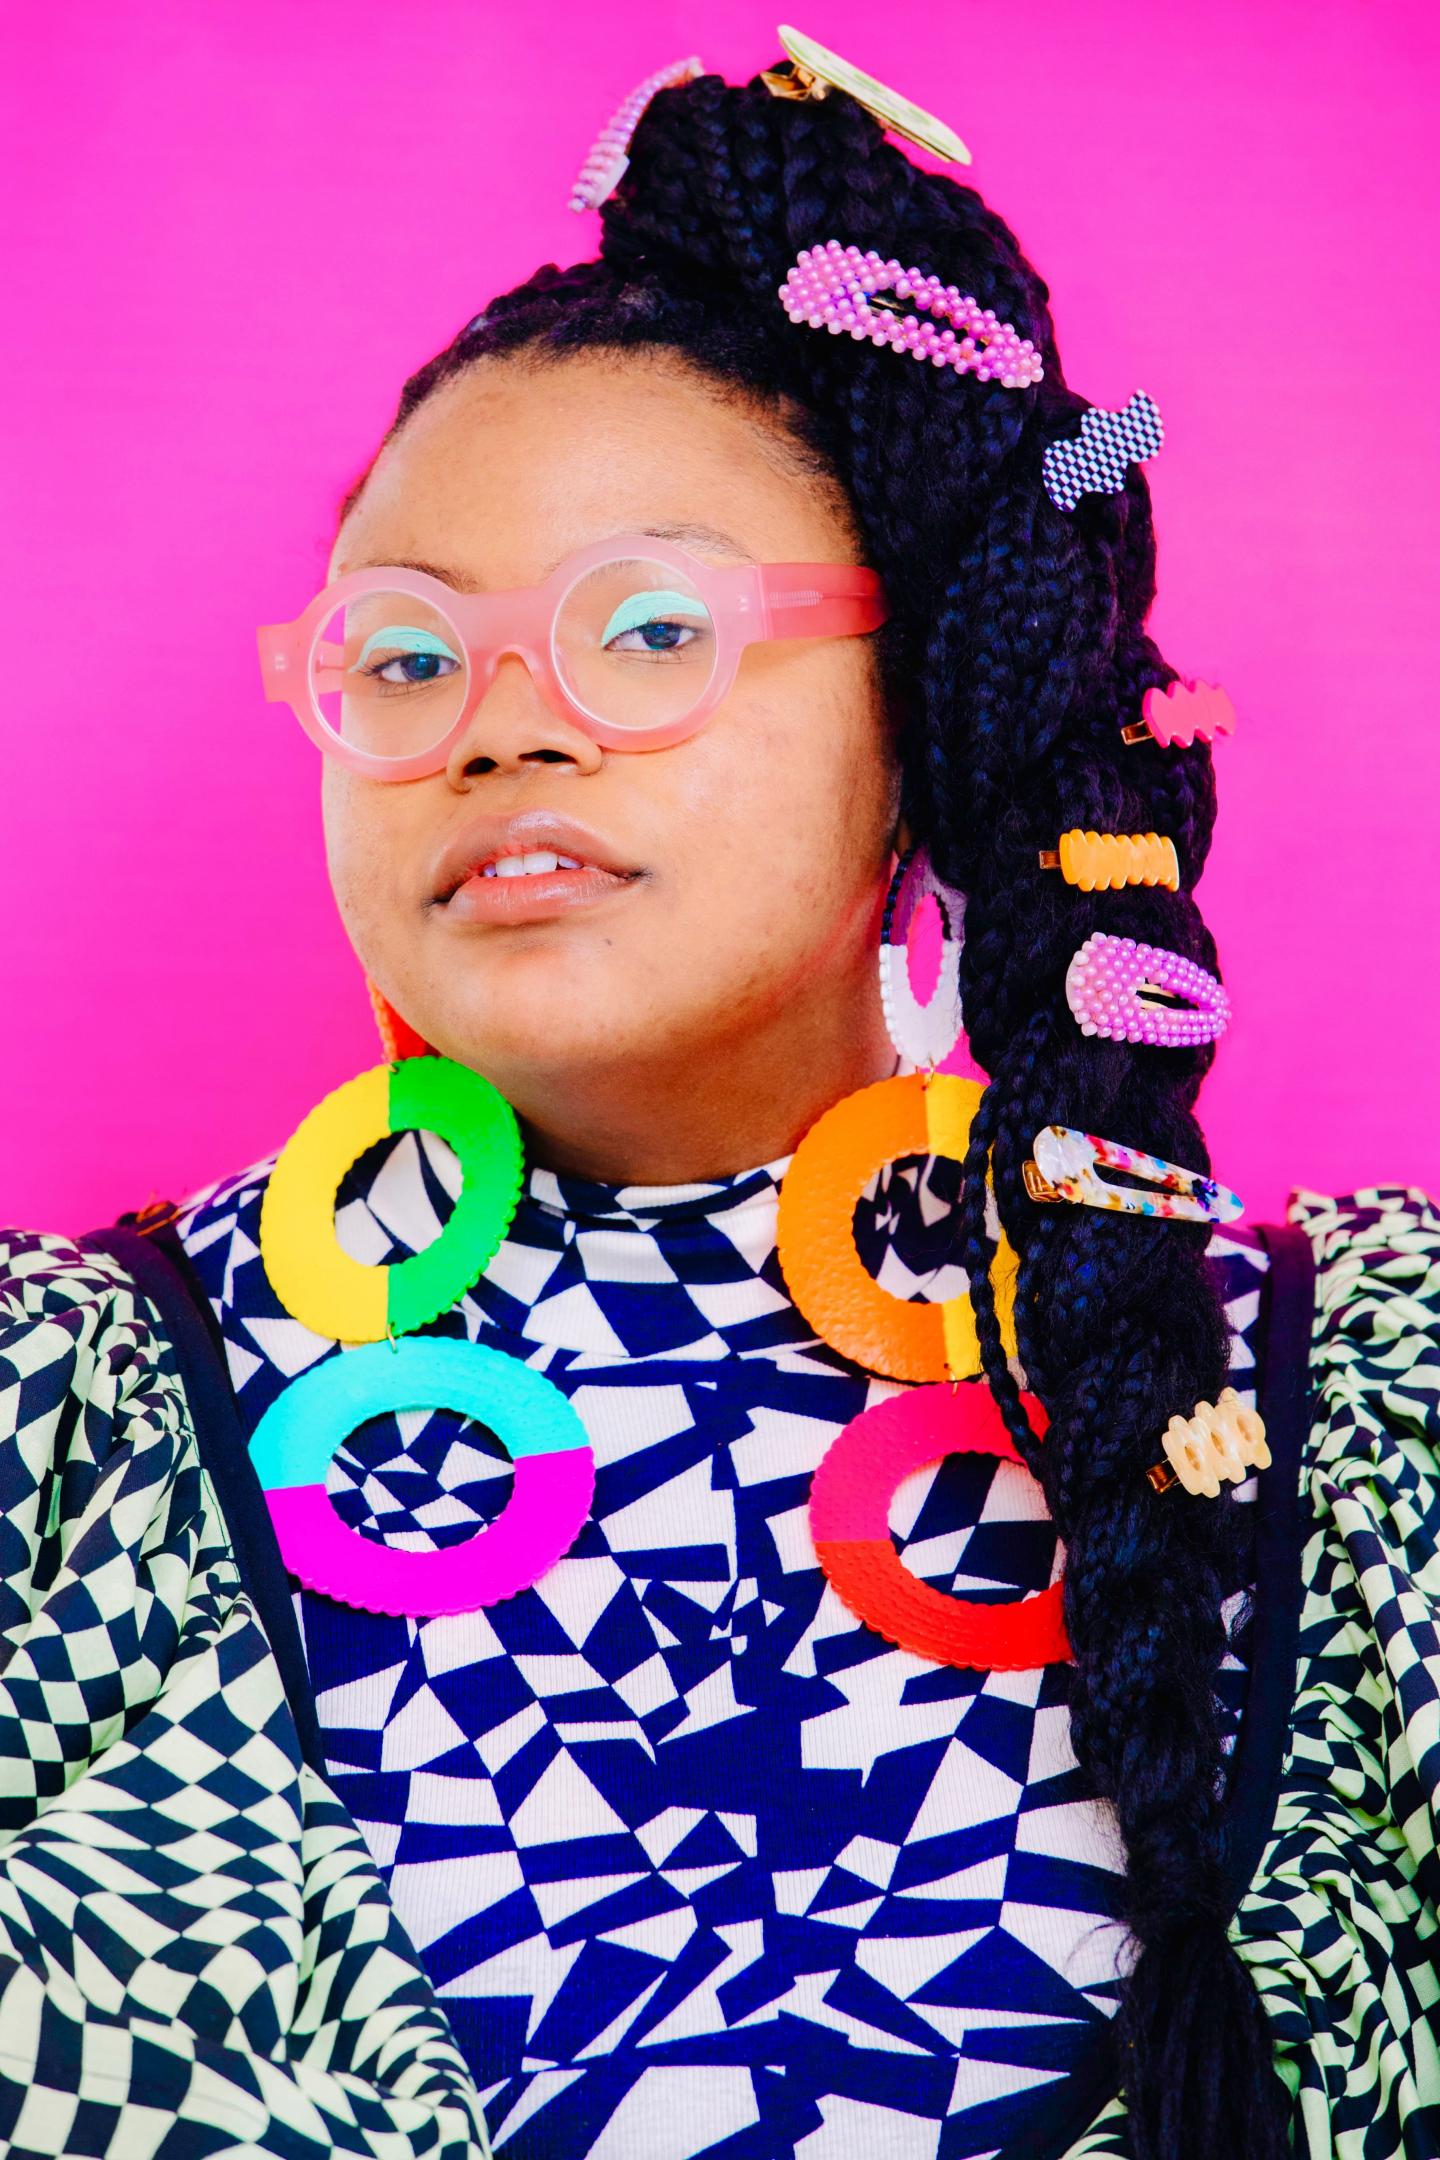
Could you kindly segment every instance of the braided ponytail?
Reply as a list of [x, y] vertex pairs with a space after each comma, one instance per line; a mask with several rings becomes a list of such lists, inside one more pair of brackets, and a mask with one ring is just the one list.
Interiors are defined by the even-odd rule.
[[[1233, 1494], [1197, 1507], [1153, 1492], [1144, 1476], [1168, 1419], [1224, 1386], [1228, 1348], [1223, 1309], [1205, 1263], [1205, 1227], [1031, 1203], [1020, 1175], [1037, 1129], [1050, 1121], [1108, 1132], [1150, 1152], [1209, 1169], [1193, 1105], [1212, 1050], [1155, 1050], [1082, 1037], [1062, 989], [1069, 956], [1096, 927], [1170, 947], [1213, 969], [1215, 949], [1192, 896], [1212, 837], [1215, 792], [1208, 749], [1121, 748], [1145, 690], [1174, 678], [1142, 627], [1154, 593], [1154, 544], [1145, 479], [1132, 467], [1123, 492], [1060, 514], [1041, 487], [1042, 448], [1084, 408], [1063, 382], [1043, 284], [1004, 224], [971, 189], [914, 167], [849, 97], [789, 103], [708, 76], [656, 93], [635, 130], [627, 173], [602, 211], [601, 258], [563, 271], [549, 264], [406, 382], [391, 436], [429, 392], [483, 355], [661, 344], [776, 412], [848, 494], [867, 559], [884, 577], [894, 613], [876, 639], [886, 689], [899, 716], [903, 811], [944, 877], [968, 895], [962, 984], [973, 1051], [991, 1077], [972, 1131], [958, 1212], [986, 1377], [1064, 1540], [1073, 1748], [1095, 1791], [1114, 1805], [1128, 1855], [1122, 1911], [1136, 1947], [1116, 2026], [1135, 2160], [1271, 2160], [1287, 2148], [1285, 2100], [1258, 1994], [1228, 1938], [1218, 1799], [1224, 1762], [1214, 1684], [1227, 1644], [1220, 1606], [1240, 1549]], [[834, 237], [924, 265], [991, 306], [1043, 351], [1045, 382], [1021, 393], [791, 327], [775, 292], [797, 250]], [[1036, 855], [1069, 827], [1173, 835], [1182, 890], [1128, 889], [1098, 899], [1046, 877]], [[999, 1336], [985, 1205], [987, 1167], [1004, 1229], [1021, 1256], [1016, 1318], [1021, 1365], [1050, 1418], [1043, 1446], [1031, 1430]]]

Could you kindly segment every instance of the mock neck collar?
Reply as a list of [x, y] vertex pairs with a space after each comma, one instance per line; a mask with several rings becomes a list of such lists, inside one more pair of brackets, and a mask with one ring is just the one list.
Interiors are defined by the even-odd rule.
[[[521, 1206], [581, 1223], [649, 1231], [706, 1217], [729, 1216], [740, 1207], [775, 1209], [780, 1184], [793, 1159], [793, 1151], [756, 1166], [717, 1179], [669, 1184], [612, 1183], [532, 1165], [527, 1167]], [[910, 1076], [919, 1068], [898, 1055], [892, 1077]]]
[[584, 1226], [592, 1225], [646, 1232], [734, 1212], [737, 1208], [774, 1208], [781, 1182], [792, 1159], [789, 1153], [764, 1164], [719, 1179], [670, 1184], [614, 1184], [533, 1166], [526, 1174], [522, 1206]]

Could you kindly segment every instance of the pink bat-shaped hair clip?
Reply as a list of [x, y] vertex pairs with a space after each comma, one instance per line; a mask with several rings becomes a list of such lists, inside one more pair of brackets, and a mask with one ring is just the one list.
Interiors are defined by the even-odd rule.
[[1176, 680], [1162, 690], [1155, 686], [1147, 690], [1142, 701], [1142, 720], [1123, 728], [1122, 741], [1127, 744], [1152, 741], [1163, 747], [1189, 746], [1197, 739], [1208, 743], [1218, 736], [1234, 734], [1237, 718], [1231, 695], [1220, 686], [1200, 681]]
[[610, 196], [628, 166], [629, 144], [641, 116], [653, 96], [662, 88], [674, 87], [693, 79], [704, 71], [699, 56], [691, 56], [654, 72], [631, 92], [598, 135], [581, 167], [567, 204], [576, 213], [596, 208]]

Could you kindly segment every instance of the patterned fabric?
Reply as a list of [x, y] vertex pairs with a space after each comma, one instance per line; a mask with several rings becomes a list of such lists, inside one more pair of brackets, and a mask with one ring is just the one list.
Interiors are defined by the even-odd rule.
[[[571, 1555], [528, 1591], [487, 1611], [419, 1622], [353, 1612], [307, 1590], [296, 1597], [334, 1785], [362, 1828], [481, 2087], [496, 2148], [516, 2160], [778, 2160], [1028, 2151], [1113, 2011], [1124, 1940], [1112, 1919], [1120, 1856], [1109, 1811], [1087, 1793], [1068, 1744], [1067, 1667], [989, 1676], [937, 1668], [861, 1628], [823, 1581], [805, 1523], [809, 1479], [832, 1437], [863, 1408], [898, 1392], [817, 1341], [787, 1296], [774, 1249], [779, 1161], [710, 1186], [617, 1189], [533, 1169], [509, 1235], [475, 1288], [425, 1331], [485, 1342], [542, 1369], [579, 1410], [598, 1456], [594, 1514]], [[337, 1509], [357, 1530], [411, 1546], [453, 1542], [494, 1517], [510, 1488], [506, 1458], [480, 1426], [444, 1411], [376, 1418], [339, 1453], [329, 1483]], [[1061, 1558], [1037, 1486], [1018, 1466], [955, 1456], [904, 1485], [891, 1516], [899, 1545], [925, 1580], [965, 1595], [1014, 1595], [1049, 1583]], [[259, 1211], [274, 1156], [189, 1200], [179, 1228], [219, 1318], [247, 1430], [296, 1374], [344, 1350], [285, 1314], [258, 1258]], [[429, 1243], [459, 1190], [455, 1156], [433, 1136], [403, 1133], [366, 1152], [342, 1184], [336, 1216], [342, 1241], [358, 1259], [388, 1264]], [[945, 1163], [887, 1175], [858, 1214], [856, 1235], [872, 1269], [897, 1295], [951, 1294], [964, 1280], [945, 1260], [956, 1171]], [[1250, 1395], [1266, 1256], [1254, 1245], [1218, 1236], [1212, 1249], [1230, 1301], [1236, 1385]], [[1244, 1696], [1239, 1657], [1224, 1677], [1232, 1720]]]
[[223, 2150], [322, 2160], [333, 2154], [471, 2160], [485, 2150], [483, 2123], [460, 2057], [350, 1814], [301, 1758], [275, 1664], [239, 1578], [209, 1477], [202, 1467], [174, 1354], [123, 1268], [58, 1236], [0, 1229], [0, 2148], [8, 2155], [202, 2156]]
[[[1319, 1271], [1312, 1373], [1319, 1392], [1302, 1481], [1310, 1518], [1302, 1560], [1298, 1682], [1274, 1819], [1264, 1856], [1231, 1933], [1257, 1980], [1275, 2033], [1281, 2070], [1296, 2099], [1296, 2150], [1320, 2160], [1433, 2160], [1440, 2147], [1440, 1468], [1440, 1208], [1422, 1191], [1384, 1186], [1339, 1199], [1297, 1192], [1288, 1212], [1310, 1237]], [[1123, 2107], [1116, 2102], [1072, 2149], [1066, 2160], [1127, 2160]]]

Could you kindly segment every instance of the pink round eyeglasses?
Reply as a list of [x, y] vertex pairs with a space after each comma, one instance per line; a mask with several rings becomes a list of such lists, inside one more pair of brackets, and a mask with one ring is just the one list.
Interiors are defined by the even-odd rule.
[[256, 632], [265, 697], [287, 703], [324, 754], [371, 778], [402, 781], [441, 771], [506, 653], [519, 654], [549, 706], [605, 749], [644, 750], [666, 748], [698, 732], [728, 693], [745, 646], [762, 641], [864, 634], [887, 620], [889, 610], [878, 573], [855, 564], [773, 563], [715, 566], [676, 544], [640, 533], [624, 533], [572, 553], [536, 586], [467, 594], [425, 571], [385, 566], [348, 573], [325, 588], [293, 622], [263, 626]]

